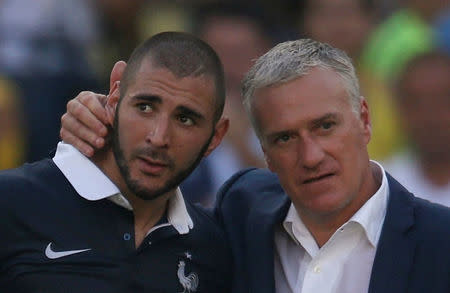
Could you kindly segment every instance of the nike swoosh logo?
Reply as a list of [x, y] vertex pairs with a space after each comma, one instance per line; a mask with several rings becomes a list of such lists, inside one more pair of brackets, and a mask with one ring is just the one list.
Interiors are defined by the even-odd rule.
[[46, 256], [50, 259], [56, 259], [71, 255], [87, 251], [92, 250], [90, 249], [75, 250], [65, 251], [61, 251], [59, 252], [53, 251], [51, 247], [52, 243], [51, 241], [46, 248], [45, 253]]

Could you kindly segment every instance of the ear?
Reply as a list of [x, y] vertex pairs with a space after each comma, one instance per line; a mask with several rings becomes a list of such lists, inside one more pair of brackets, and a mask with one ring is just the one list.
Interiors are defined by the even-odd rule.
[[127, 65], [124, 61], [118, 61], [114, 66], [111, 73], [110, 78], [110, 89], [106, 104], [105, 106], [107, 115], [108, 122], [112, 125], [114, 120], [116, 108], [120, 97], [120, 81], [122, 78], [125, 69]]
[[369, 107], [367, 102], [365, 98], [361, 96], [360, 99], [360, 117], [362, 128], [363, 133], [365, 140], [366, 145], [368, 144], [371, 138], [372, 133], [372, 129], [370, 116]]
[[119, 61], [117, 62], [116, 62], [111, 72], [110, 79], [110, 95], [111, 93], [112, 88], [113, 89], [115, 83], [120, 81], [122, 78], [124, 72], [127, 65], [127, 63], [123, 61]]
[[223, 117], [216, 123], [214, 135], [204, 155], [204, 157], [208, 156], [216, 147], [218, 147], [229, 128], [229, 119], [224, 117]]

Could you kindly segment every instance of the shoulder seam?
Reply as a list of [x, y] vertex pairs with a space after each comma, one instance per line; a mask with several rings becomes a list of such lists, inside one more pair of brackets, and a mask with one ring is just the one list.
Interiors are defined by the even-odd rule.
[[216, 195], [216, 201], [214, 205], [213, 214], [216, 220], [218, 221], [219, 225], [223, 226], [223, 219], [221, 215], [220, 208], [222, 204], [225, 194], [227, 194], [229, 189], [232, 187], [235, 182], [247, 173], [251, 172], [252, 171], [257, 170], [257, 168], [249, 168], [240, 171], [236, 173], [231, 177], [223, 184], [219, 190]]

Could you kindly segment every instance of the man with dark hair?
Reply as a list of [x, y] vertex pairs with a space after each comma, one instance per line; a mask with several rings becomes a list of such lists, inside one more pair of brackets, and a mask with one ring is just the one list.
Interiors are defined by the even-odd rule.
[[0, 173], [0, 230], [3, 236], [0, 251], [0, 286], [4, 292], [228, 292], [230, 285], [230, 257], [226, 239], [209, 213], [184, 201], [178, 186], [200, 161], [217, 147], [228, 128], [228, 120], [221, 118], [225, 97], [222, 65], [215, 52], [204, 42], [184, 33], [161, 33], [149, 39], [134, 51], [128, 65], [122, 61], [116, 63], [111, 73], [110, 90], [105, 106], [105, 123], [110, 127], [111, 139], [103, 150], [95, 154], [90, 160], [69, 144], [59, 143], [54, 157]]
[[162, 33], [154, 36], [145, 42], [133, 52], [125, 69], [122, 84], [123, 90], [125, 92], [129, 83], [136, 77], [136, 73], [140, 67], [143, 59], [149, 56], [155, 66], [166, 68], [170, 71], [178, 78], [190, 76], [198, 77], [202, 75], [206, 75], [212, 78], [213, 83], [215, 86], [215, 108], [214, 123], [219, 120], [223, 111], [225, 100], [224, 75], [222, 64], [217, 55], [206, 43], [200, 41], [195, 37], [185, 33], [182, 38], [178, 38], [179, 34], [169, 33]]

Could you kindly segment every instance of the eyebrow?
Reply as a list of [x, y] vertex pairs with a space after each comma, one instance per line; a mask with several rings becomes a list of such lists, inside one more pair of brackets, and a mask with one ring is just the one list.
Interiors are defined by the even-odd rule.
[[[338, 119], [338, 117], [337, 113], [327, 113], [322, 116], [318, 118], [311, 121], [310, 124], [312, 124], [314, 126], [318, 126], [325, 121], [329, 119]], [[285, 129], [287, 130], [278, 131], [271, 133], [267, 134], [266, 139], [268, 140], [272, 140], [277, 137], [281, 135], [288, 134], [288, 135], [294, 133], [295, 131], [291, 129]]]
[[153, 95], [138, 95], [131, 98], [134, 100], [138, 100], [145, 101], [153, 103], [162, 104], [162, 100], [159, 96]]
[[[185, 115], [190, 116], [199, 120], [205, 120], [205, 119], [204, 115], [203, 115], [197, 111], [194, 110], [189, 107], [181, 105], [176, 107], [177, 110]], [[132, 97], [132, 99], [141, 101], [145, 101], [158, 104], [162, 104], [163, 102], [160, 96], [152, 95], [142, 94], [144, 95], [139, 95]]]
[[185, 115], [193, 117], [199, 120], [204, 120], [205, 118], [202, 114], [188, 107], [184, 106], [178, 106], [177, 109], [179, 111]]
[[318, 118], [313, 120], [311, 123], [312, 125], [317, 126], [324, 122], [325, 120], [332, 119], [337, 119], [338, 117], [339, 116], [335, 113], [327, 113], [322, 116]]

